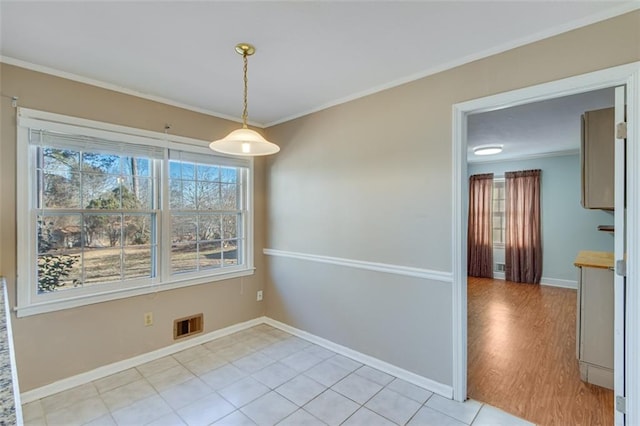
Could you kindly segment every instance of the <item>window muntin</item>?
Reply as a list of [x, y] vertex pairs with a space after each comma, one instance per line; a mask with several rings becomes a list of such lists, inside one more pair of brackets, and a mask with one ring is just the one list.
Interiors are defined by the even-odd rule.
[[[211, 154], [201, 141], [177, 137], [172, 141], [166, 135], [54, 114], [18, 108], [18, 162], [30, 165], [18, 171], [18, 187], [26, 189], [18, 194], [18, 316], [28, 315], [156, 291], [253, 274], [250, 238], [250, 160]], [[195, 218], [197, 266], [175, 271], [171, 269], [172, 215]], [[187, 172], [179, 177], [187, 186], [197, 184], [195, 204], [170, 208], [170, 157], [199, 171], [190, 180]], [[60, 268], [66, 264], [55, 286], [43, 268]], [[214, 183], [220, 196], [208, 196]], [[217, 168], [216, 179], [207, 177]], [[187, 204], [191, 195], [186, 193]]]

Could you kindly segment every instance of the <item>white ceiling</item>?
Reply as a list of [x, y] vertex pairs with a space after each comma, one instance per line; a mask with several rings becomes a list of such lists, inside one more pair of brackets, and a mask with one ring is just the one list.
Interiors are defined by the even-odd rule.
[[0, 0], [0, 54], [5, 62], [42, 70], [236, 120], [241, 114], [242, 61], [233, 48], [238, 41], [256, 44], [257, 52], [249, 61], [249, 118], [253, 124], [268, 126], [473, 60], [640, 7], [637, 1], [412, 1], [358, 1], [227, 1], [106, 1], [45, 1], [41, 2]]
[[[467, 124], [468, 162], [477, 162], [497, 161], [528, 158], [544, 155], [556, 155], [579, 151], [581, 142], [581, 115], [587, 111], [613, 107], [615, 94], [614, 87], [595, 91], [488, 112], [469, 115]], [[483, 145], [502, 145], [504, 150], [500, 154], [488, 156], [477, 156], [473, 154], [473, 148]]]

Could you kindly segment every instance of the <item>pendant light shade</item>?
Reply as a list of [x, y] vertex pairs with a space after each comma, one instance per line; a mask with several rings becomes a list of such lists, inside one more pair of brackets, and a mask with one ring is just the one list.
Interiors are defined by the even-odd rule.
[[235, 46], [235, 51], [243, 56], [244, 93], [243, 104], [243, 112], [242, 116], [243, 124], [242, 128], [233, 131], [223, 138], [210, 143], [210, 148], [215, 151], [226, 154], [242, 156], [261, 156], [275, 154], [281, 149], [275, 144], [268, 141], [256, 131], [252, 130], [247, 127], [247, 103], [248, 85], [247, 72], [248, 62], [247, 57], [255, 53], [255, 47], [246, 43], [241, 43]]
[[210, 147], [212, 150], [226, 154], [246, 156], [258, 156], [269, 155], [277, 153], [280, 149], [277, 145], [268, 141], [261, 135], [257, 132], [248, 128], [241, 128], [231, 132], [227, 136], [222, 139], [211, 142]]

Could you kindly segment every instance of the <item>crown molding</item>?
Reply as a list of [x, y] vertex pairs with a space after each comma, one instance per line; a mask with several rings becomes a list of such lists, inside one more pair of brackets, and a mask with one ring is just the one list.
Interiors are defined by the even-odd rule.
[[[141, 92], [114, 84], [86, 77], [76, 74], [41, 65], [6, 56], [0, 55], [0, 62], [10, 65], [54, 76], [89, 85], [144, 99], [187, 110], [242, 124], [242, 119], [183, 103], [170, 99]], [[248, 124], [254, 127], [264, 129], [264, 124], [249, 121]]]

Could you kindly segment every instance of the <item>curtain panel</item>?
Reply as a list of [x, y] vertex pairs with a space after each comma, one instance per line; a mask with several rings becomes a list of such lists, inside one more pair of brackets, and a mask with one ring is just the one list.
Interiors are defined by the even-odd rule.
[[469, 203], [468, 226], [468, 241], [467, 272], [469, 276], [493, 278], [493, 246], [492, 223], [492, 211], [493, 173], [474, 175], [469, 178]]
[[526, 171], [505, 172], [505, 208], [506, 224], [505, 247], [505, 279], [509, 281], [539, 284], [541, 279], [542, 271], [542, 251], [540, 213], [540, 180], [541, 170], [524, 170]]

